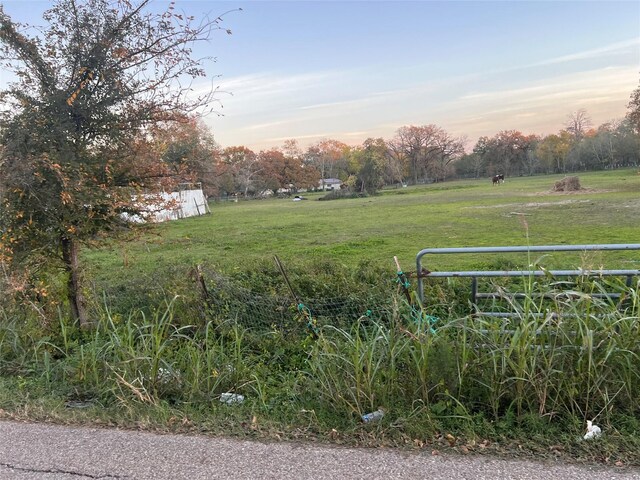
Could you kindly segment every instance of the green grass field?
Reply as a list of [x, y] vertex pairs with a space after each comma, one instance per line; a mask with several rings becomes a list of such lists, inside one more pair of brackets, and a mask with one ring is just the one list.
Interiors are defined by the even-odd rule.
[[[493, 186], [488, 179], [467, 180], [388, 190], [375, 197], [319, 202], [319, 194], [308, 194], [308, 201], [294, 202], [288, 198], [212, 204], [212, 215], [161, 224], [135, 241], [109, 244], [97, 250], [87, 251], [85, 255], [92, 277], [105, 280], [141, 274], [148, 275], [172, 265], [186, 266], [204, 263], [221, 272], [249, 270], [277, 255], [286, 263], [325, 260], [352, 267], [365, 260], [393, 271], [393, 255], [397, 256], [405, 270], [413, 270], [417, 252], [423, 248], [518, 245], [628, 243], [640, 242], [640, 176], [635, 169], [581, 173], [580, 180], [584, 191], [568, 194], [551, 192], [552, 185], [563, 176], [548, 176], [509, 178], [501, 186]], [[468, 268], [479, 264], [492, 266], [499, 259], [448, 255], [430, 260], [429, 269]], [[610, 262], [597, 256], [589, 259], [568, 260], [573, 265], [586, 262], [595, 264]], [[621, 267], [636, 268], [640, 264], [637, 258], [627, 256]], [[566, 254], [556, 262], [567, 262]]]

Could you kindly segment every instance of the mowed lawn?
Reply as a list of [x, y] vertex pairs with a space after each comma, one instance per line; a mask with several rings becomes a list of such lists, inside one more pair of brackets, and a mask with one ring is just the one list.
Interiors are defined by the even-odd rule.
[[[294, 202], [290, 199], [276, 199], [214, 203], [211, 215], [161, 224], [135, 241], [111, 243], [98, 249], [84, 251], [90, 274], [95, 277], [148, 274], [174, 264], [187, 266], [204, 263], [221, 272], [248, 270], [263, 262], [272, 262], [275, 254], [285, 262], [310, 262], [328, 260], [351, 266], [367, 261], [394, 269], [393, 256], [398, 256], [405, 271], [413, 269], [417, 252], [423, 248], [563, 244], [640, 243], [640, 175], [637, 169], [619, 170], [578, 174], [584, 191], [573, 193], [552, 193], [551, 188], [563, 175], [507, 178], [504, 184], [494, 187], [489, 179], [466, 180], [387, 190], [374, 197], [318, 202], [319, 194], [308, 194], [305, 201]], [[469, 268], [481, 262], [492, 264], [489, 257], [448, 255], [430, 259], [429, 269]], [[636, 252], [630, 255], [614, 257], [622, 268], [638, 268], [640, 255]], [[600, 264], [613, 261], [594, 254], [591, 258], [576, 259], [574, 263]]]

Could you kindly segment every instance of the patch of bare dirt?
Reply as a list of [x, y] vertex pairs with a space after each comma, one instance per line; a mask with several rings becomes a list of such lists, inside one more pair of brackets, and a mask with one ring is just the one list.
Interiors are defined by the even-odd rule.
[[[510, 207], [539, 208], [538, 207], [556, 206], [565, 205], [574, 203], [578, 203], [589, 202], [589, 200], [578, 200], [569, 199], [565, 200], [551, 202], [530, 202], [525, 204], [519, 203], [514, 203], [491, 205], [480, 205], [478, 206], [464, 207], [470, 209], [485, 209], [489, 208], [492, 209]], [[548, 195], [548, 192], [544, 193], [534, 194], [535, 195]]]
[[576, 195], [598, 193], [605, 193], [612, 192], [613, 190], [586, 188], [583, 187], [578, 190], [562, 191], [552, 189], [549, 191], [540, 192], [532, 194], [535, 196], [547, 195], [551, 194], [564, 195]]

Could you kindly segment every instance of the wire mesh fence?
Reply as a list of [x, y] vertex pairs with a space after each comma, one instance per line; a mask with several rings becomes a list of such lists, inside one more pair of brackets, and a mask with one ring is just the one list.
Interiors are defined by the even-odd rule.
[[374, 291], [369, 294], [360, 292], [332, 297], [298, 297], [291, 294], [279, 292], [260, 292], [247, 288], [225, 276], [208, 272], [205, 279], [207, 287], [206, 292], [207, 307], [210, 313], [220, 318], [231, 319], [246, 327], [260, 329], [276, 329], [286, 331], [300, 330], [311, 319], [319, 326], [329, 324], [339, 326], [348, 325], [363, 317], [379, 320], [389, 318], [393, 311], [398, 311], [397, 298], [394, 291], [388, 291], [386, 296]]

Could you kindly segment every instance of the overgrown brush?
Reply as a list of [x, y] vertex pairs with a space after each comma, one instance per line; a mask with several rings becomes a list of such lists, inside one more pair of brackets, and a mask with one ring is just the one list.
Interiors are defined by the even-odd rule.
[[[63, 319], [45, 335], [32, 327], [5, 319], [0, 325], [0, 370], [4, 377], [20, 375], [38, 380], [66, 400], [86, 400], [129, 408], [140, 405], [202, 408], [225, 416], [219, 397], [224, 392], [242, 393], [248, 400], [236, 409], [255, 412], [286, 421], [300, 421], [300, 412], [313, 412], [315, 428], [333, 428], [340, 424], [356, 428], [362, 414], [383, 407], [387, 412], [382, 424], [399, 432], [440, 431], [443, 425], [486, 429], [489, 421], [524, 425], [533, 422], [568, 426], [578, 432], [586, 419], [595, 419], [610, 429], [621, 415], [632, 419], [640, 410], [640, 320], [640, 285], [629, 287], [611, 280], [600, 279], [577, 284], [568, 292], [532, 280], [523, 299], [503, 292], [513, 316], [501, 319], [478, 315], [442, 318], [434, 325], [416, 321], [402, 298], [394, 297], [388, 318], [359, 317], [351, 326], [323, 325], [316, 340], [302, 331], [292, 337], [274, 328], [250, 328], [226, 317], [186, 324], [185, 318], [175, 319], [175, 298], [149, 314], [137, 310], [124, 317], [104, 307], [96, 329], [90, 332], [74, 329]], [[615, 299], [603, 294], [615, 288], [622, 296]]]
[[[640, 372], [636, 367], [640, 363], [638, 286], [631, 289], [604, 279], [591, 282], [584, 282], [571, 291], [550, 289], [533, 281], [523, 301], [517, 302], [508, 295], [512, 316], [501, 320], [485, 316], [470, 316], [458, 321], [456, 343], [464, 348], [464, 368], [468, 391], [475, 397], [484, 397], [492, 416], [497, 419], [513, 408], [519, 417], [526, 412], [533, 412], [550, 420], [558, 416], [585, 419], [598, 417], [607, 420], [612, 411], [622, 411], [632, 414], [640, 409], [640, 398], [636, 393], [640, 387]], [[624, 300], [618, 302], [606, 294], [616, 287]]]

